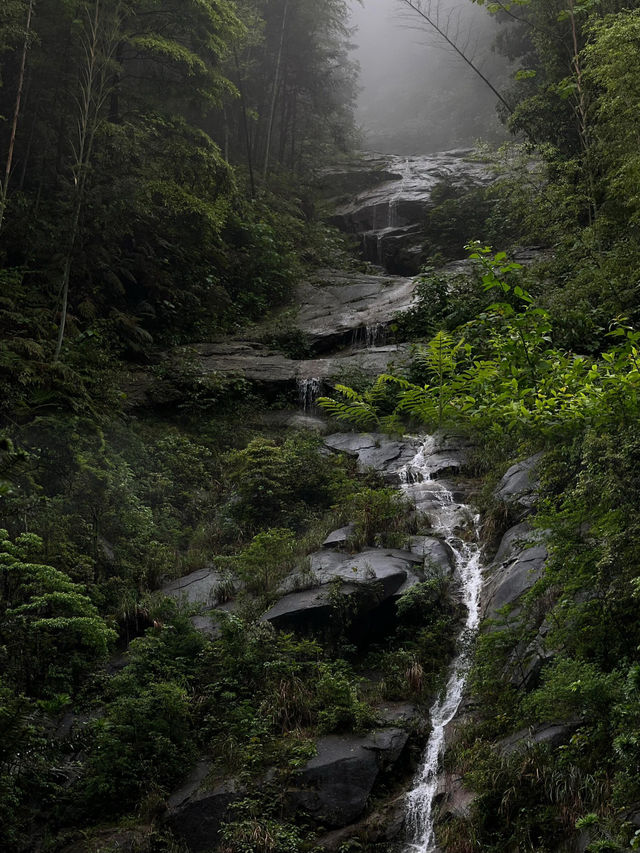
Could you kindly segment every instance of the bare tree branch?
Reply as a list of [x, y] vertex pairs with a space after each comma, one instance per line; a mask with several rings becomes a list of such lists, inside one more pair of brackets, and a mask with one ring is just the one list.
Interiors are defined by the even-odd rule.
[[431, 8], [425, 9], [421, 0], [397, 0], [425, 21], [446, 43], [474, 72], [496, 96], [511, 115], [513, 112], [513, 108], [499, 91], [474, 62], [458, 45], [454, 36], [450, 34], [449, 22], [443, 25], [439, 20], [439, 11], [436, 7], [436, 13], [432, 15]]

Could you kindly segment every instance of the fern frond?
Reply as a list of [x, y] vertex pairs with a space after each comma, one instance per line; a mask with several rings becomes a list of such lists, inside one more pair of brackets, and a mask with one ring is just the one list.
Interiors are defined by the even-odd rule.
[[346, 403], [328, 398], [324, 397], [317, 400], [317, 405], [324, 410], [332, 417], [346, 422], [351, 424], [362, 431], [378, 425], [379, 421], [375, 411], [367, 404], [361, 401], [353, 403]]
[[376, 384], [377, 385], [395, 384], [406, 389], [412, 385], [406, 378], [395, 376], [391, 374], [382, 374], [377, 377]]
[[362, 396], [357, 392], [353, 389], [348, 386], [337, 384], [334, 389], [337, 391], [349, 400], [356, 402], [364, 402]]

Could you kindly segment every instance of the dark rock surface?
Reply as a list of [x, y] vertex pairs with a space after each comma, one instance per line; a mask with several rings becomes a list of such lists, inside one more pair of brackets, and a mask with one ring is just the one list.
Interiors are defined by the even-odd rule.
[[393, 320], [396, 313], [409, 309], [415, 302], [416, 283], [413, 278], [400, 278], [393, 276], [326, 270], [320, 272], [311, 280], [298, 286], [297, 301], [300, 306], [297, 317], [297, 325], [307, 337], [315, 352], [327, 351], [336, 347], [359, 343], [372, 346], [385, 341], [381, 339], [384, 330]]
[[501, 480], [495, 493], [497, 498], [524, 511], [529, 510], [535, 505], [539, 483], [537, 468], [543, 454], [539, 453], [511, 466]]
[[184, 842], [191, 853], [205, 853], [216, 848], [219, 841], [219, 832], [225, 820], [229, 815], [229, 806], [241, 796], [233, 779], [216, 782], [208, 782], [207, 778], [211, 772], [211, 764], [203, 759], [193, 769], [184, 785], [169, 798], [168, 805], [167, 821], [171, 829], [178, 838]]
[[[402, 482], [417, 482], [422, 476], [421, 470], [411, 464], [424, 445], [424, 439], [405, 436], [401, 439], [394, 439], [382, 433], [337, 433], [325, 437], [325, 445], [335, 452], [343, 452], [358, 459], [358, 469], [363, 472], [372, 468], [380, 472], [390, 484], [398, 484]], [[434, 481], [453, 473], [457, 473], [465, 464], [467, 448], [463, 440], [446, 434], [433, 436], [432, 444], [429, 448], [429, 463], [430, 475]], [[433, 485], [432, 481], [426, 481], [425, 490], [432, 490], [439, 487]]]
[[161, 589], [162, 593], [179, 601], [183, 601], [189, 604], [202, 604], [210, 606], [217, 604], [217, 591], [223, 579], [223, 574], [212, 568], [205, 567], [181, 578], [173, 580], [165, 584]]
[[[444, 181], [450, 186], [489, 184], [492, 178], [485, 164], [472, 158], [472, 150], [459, 150], [429, 155], [405, 157], [374, 154], [365, 155], [364, 164], [379, 175], [391, 174], [392, 180], [366, 184], [357, 195], [351, 194], [340, 203], [340, 199], [331, 222], [343, 230], [360, 235], [364, 255], [367, 259], [383, 265], [393, 272], [417, 272], [423, 259], [421, 248], [427, 236], [422, 227], [426, 212], [432, 205], [432, 191], [437, 184]], [[334, 175], [335, 185], [339, 193], [341, 187], [339, 175]]]
[[496, 567], [490, 567], [488, 571], [489, 576], [483, 587], [482, 596], [482, 604], [483, 616], [491, 618], [495, 617], [500, 609], [507, 605], [512, 605], [542, 577], [547, 556], [546, 547], [542, 544], [538, 544], [520, 551], [517, 557], [510, 559]]
[[355, 531], [355, 525], [351, 523], [330, 533], [323, 542], [323, 548], [341, 548], [346, 546], [349, 540], [353, 535]]
[[308, 812], [314, 818], [331, 827], [341, 827], [350, 824], [362, 815], [378, 777], [397, 762], [408, 741], [408, 733], [399, 727], [375, 731], [364, 737], [352, 735], [333, 735], [322, 738], [317, 742], [317, 753], [297, 775], [295, 786], [289, 793], [289, 800], [294, 808]]
[[450, 574], [453, 570], [453, 556], [451, 550], [444, 541], [435, 537], [427, 536], [412, 536], [410, 539], [410, 548], [411, 552], [422, 558], [428, 566], [434, 567], [438, 571], [443, 574]]
[[[312, 588], [287, 593], [261, 617], [261, 621], [268, 621], [277, 627], [293, 630], [306, 631], [329, 626], [332, 618], [332, 597], [334, 589], [332, 582], [338, 579], [343, 582], [339, 590], [343, 596], [350, 597], [355, 595], [359, 597], [359, 614], [362, 615], [408, 589], [407, 582], [413, 585], [421, 580], [423, 559], [420, 555], [396, 549], [370, 549], [350, 556], [334, 551], [327, 550], [311, 555], [311, 573], [309, 582], [316, 585]], [[303, 576], [299, 573], [288, 579], [281, 587], [283, 592], [301, 584]]]
[[434, 800], [438, 810], [439, 819], [442, 820], [448, 817], [468, 817], [473, 803], [476, 797], [475, 793], [466, 788], [461, 778], [453, 773], [444, 773], [439, 776]]
[[552, 748], [566, 744], [580, 724], [579, 720], [567, 723], [551, 723], [532, 729], [521, 730], [498, 742], [496, 746], [502, 755], [509, 755], [519, 750], [528, 748], [536, 745], [545, 744]]
[[[200, 380], [203, 384], [200, 392], [206, 396], [206, 382], [209, 377], [222, 377], [242, 379], [250, 383], [267, 396], [284, 391], [294, 391], [302, 381], [312, 379], [329, 385], [357, 372], [373, 379], [386, 370], [390, 362], [402, 362], [409, 356], [409, 344], [372, 346], [368, 348], [349, 348], [331, 357], [299, 360], [292, 359], [261, 344], [248, 341], [229, 341], [222, 343], [198, 344], [191, 348], [196, 367], [196, 373], [183, 388], [178, 380], [158, 383], [150, 370], [131, 371], [122, 392], [126, 394], [128, 407], [164, 407], [175, 404], [192, 393], [192, 382]], [[171, 360], [180, 356], [183, 349], [165, 355], [165, 363], [170, 371]]]

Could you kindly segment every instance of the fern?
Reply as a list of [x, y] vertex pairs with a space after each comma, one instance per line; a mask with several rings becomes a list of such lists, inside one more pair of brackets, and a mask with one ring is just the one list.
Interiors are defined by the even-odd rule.
[[371, 405], [362, 400], [354, 402], [343, 402], [324, 397], [318, 399], [317, 404], [326, 411], [332, 417], [345, 422], [349, 423], [361, 431], [367, 430], [379, 425], [379, 420], [375, 411]]

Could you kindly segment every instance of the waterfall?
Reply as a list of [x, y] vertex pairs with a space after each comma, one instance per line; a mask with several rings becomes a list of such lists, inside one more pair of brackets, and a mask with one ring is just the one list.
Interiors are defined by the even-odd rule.
[[[468, 641], [477, 628], [480, 620], [480, 608], [479, 599], [482, 581], [480, 548], [478, 542], [478, 517], [466, 505], [456, 503], [453, 494], [445, 484], [432, 478], [430, 459], [436, 450], [436, 438], [429, 437], [413, 459], [398, 472], [404, 491], [420, 503], [428, 505], [427, 514], [434, 529], [442, 535], [454, 554], [455, 571], [467, 613], [464, 625], [458, 636], [458, 654], [453, 663], [445, 689], [431, 707], [430, 714], [432, 729], [421, 765], [414, 780], [413, 789], [408, 793], [406, 824], [409, 839], [405, 853], [431, 853], [436, 852], [433, 811], [433, 805], [437, 787], [440, 762], [444, 751], [446, 727], [455, 716], [461, 702], [470, 662]], [[470, 529], [473, 535], [469, 542], [462, 538], [459, 532]]]
[[297, 378], [298, 394], [298, 400], [300, 405], [304, 412], [307, 412], [314, 408], [316, 400], [320, 395], [322, 387], [322, 380], [318, 378], [305, 378], [307, 379]]
[[398, 218], [398, 206], [404, 192], [407, 180], [411, 173], [411, 165], [408, 158], [404, 160], [401, 169], [401, 179], [397, 190], [394, 195], [390, 198], [388, 205], [387, 220], [387, 228], [394, 228], [399, 225]]
[[377, 323], [355, 328], [352, 335], [352, 346], [355, 348], [370, 348], [379, 346], [383, 346], [386, 342], [388, 329], [385, 323]]

